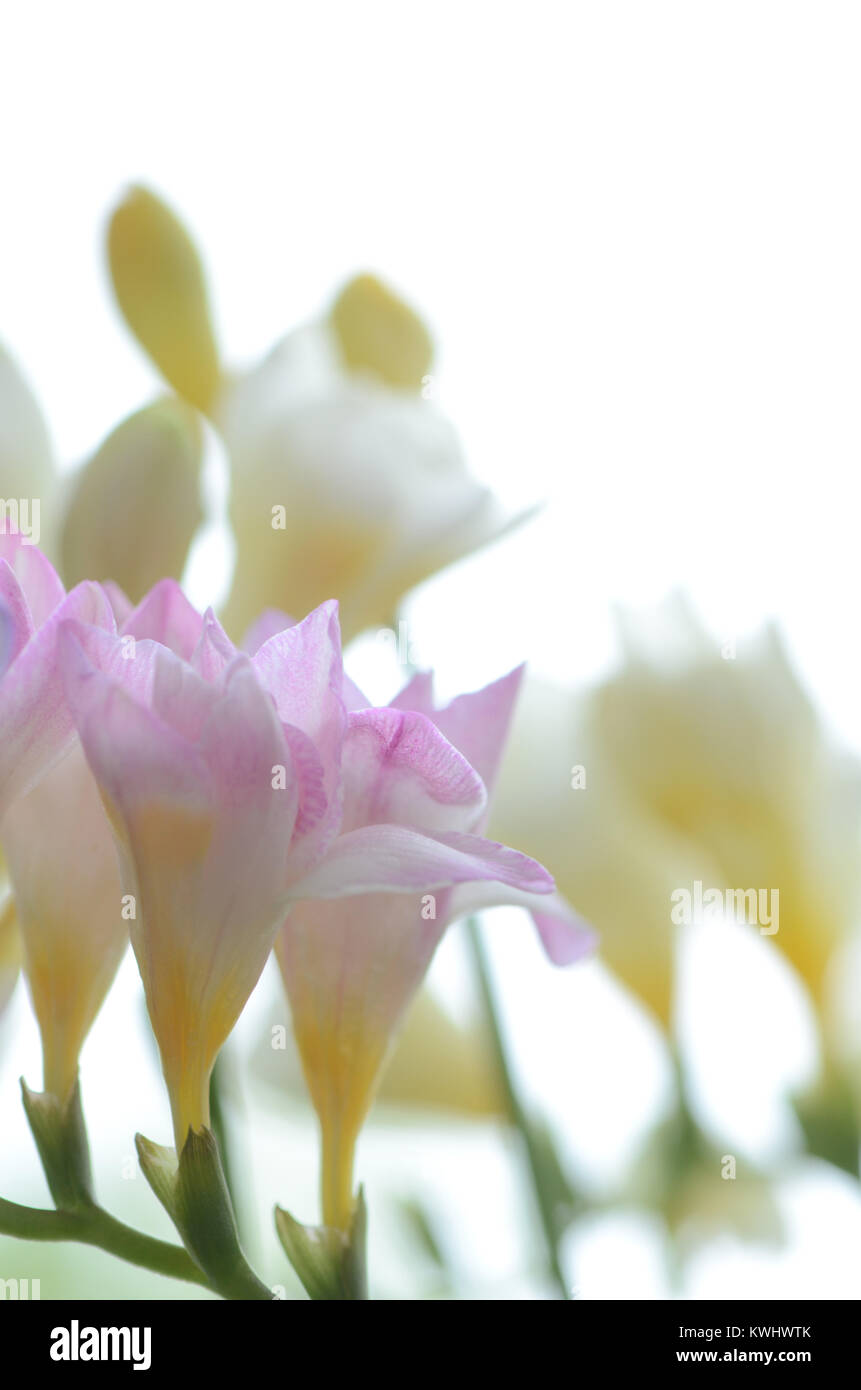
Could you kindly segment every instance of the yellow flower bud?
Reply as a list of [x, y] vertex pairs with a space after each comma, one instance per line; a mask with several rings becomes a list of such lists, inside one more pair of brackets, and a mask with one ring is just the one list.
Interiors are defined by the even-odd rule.
[[108, 437], [76, 477], [65, 516], [61, 542], [62, 569], [69, 587], [88, 576], [114, 580], [135, 603], [162, 577], [181, 578], [192, 539], [203, 517], [198, 485], [203, 451], [203, 435], [199, 419], [192, 409], [177, 399], [162, 399], [127, 418]]
[[429, 333], [418, 315], [381, 282], [370, 274], [363, 274], [350, 281], [339, 294], [331, 310], [331, 322], [346, 365], [350, 370], [371, 372], [390, 386], [419, 390], [430, 369], [433, 357], [433, 345]]
[[168, 382], [179, 394], [205, 413], [210, 407], [220, 385], [220, 369], [203, 269], [194, 242], [175, 214], [148, 189], [133, 187], [113, 213], [108, 227], [108, 250], [110, 270], [117, 301], [129, 328]]

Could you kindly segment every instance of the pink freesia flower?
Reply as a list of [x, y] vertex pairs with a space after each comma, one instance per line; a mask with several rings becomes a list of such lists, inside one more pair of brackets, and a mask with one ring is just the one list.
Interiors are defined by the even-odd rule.
[[[592, 945], [592, 933], [552, 891], [552, 880], [534, 861], [479, 837], [487, 815], [487, 796], [502, 751], [521, 674], [517, 671], [474, 694], [461, 697], [442, 710], [434, 709], [430, 676], [417, 676], [387, 710], [355, 708], [348, 718], [343, 760], [344, 800], [342, 832], [327, 862], [355, 859], [363, 892], [333, 901], [304, 901], [293, 907], [279, 934], [275, 949], [290, 1002], [293, 1025], [308, 1085], [321, 1123], [323, 1220], [326, 1225], [348, 1232], [354, 1210], [352, 1173], [354, 1146], [400, 1024], [424, 977], [437, 945], [450, 922], [477, 908], [508, 903], [535, 909], [541, 902], [550, 904], [545, 918], [554, 928], [541, 930], [551, 958], [565, 964], [583, 954]], [[435, 874], [425, 847], [420, 864], [413, 860], [413, 841], [436, 845], [440, 863]], [[388, 884], [373, 866], [373, 854], [388, 851], [391, 861]], [[309, 897], [315, 896], [326, 871], [326, 860], [305, 882]], [[481, 862], [483, 872], [461, 871], [473, 859]], [[365, 704], [353, 687], [351, 703]], [[372, 856], [360, 866], [367, 848]]]
[[115, 851], [98, 793], [78, 745], [55, 657], [58, 632], [64, 621], [75, 618], [113, 628], [110, 604], [98, 584], [81, 584], [67, 596], [57, 575], [43, 554], [18, 535], [0, 536], [0, 632], [2, 639], [0, 694], [0, 803], [2, 807], [2, 839], [23, 946], [24, 967], [42, 1039], [45, 1089], [65, 1102], [75, 1084], [80, 1048], [115, 974], [126, 940]]
[[[208, 1080], [214, 1060], [253, 988], [291, 902], [315, 897], [335, 899], [425, 892], [484, 879], [500, 880], [518, 891], [550, 892], [553, 883], [540, 865], [474, 834], [487, 798], [480, 777], [426, 716], [393, 709], [348, 712], [341, 658], [336, 603], [323, 604], [304, 621], [268, 637], [251, 657], [235, 650], [210, 612], [200, 621], [175, 587], [157, 586], [114, 637], [76, 623], [66, 629], [60, 657], [80, 736], [119, 841], [125, 883], [138, 904], [131, 934], [168, 1085], [178, 1148], [191, 1128], [208, 1125]], [[171, 627], [174, 652], [157, 639]]]
[[74, 738], [74, 723], [65, 699], [62, 680], [55, 657], [57, 634], [63, 622], [72, 619], [112, 630], [114, 623], [110, 605], [100, 585], [87, 582], [77, 585], [68, 595], [48, 558], [17, 533], [0, 534], [0, 821], [16, 798], [31, 789], [48, 768], [62, 757]]

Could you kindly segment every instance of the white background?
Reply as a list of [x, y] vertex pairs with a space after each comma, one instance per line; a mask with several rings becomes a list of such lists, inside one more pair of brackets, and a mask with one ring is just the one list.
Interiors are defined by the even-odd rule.
[[[127, 183], [145, 181], [169, 197], [205, 250], [224, 353], [237, 367], [255, 360], [288, 327], [319, 310], [342, 280], [361, 267], [379, 271], [426, 313], [439, 341], [439, 396], [463, 432], [473, 468], [513, 504], [545, 497], [548, 509], [527, 531], [429, 585], [411, 607], [423, 654], [440, 666], [444, 687], [473, 686], [526, 656], [542, 672], [577, 681], [598, 674], [612, 656], [611, 604], [649, 602], [682, 584], [722, 639], [776, 615], [835, 733], [861, 749], [857, 610], [861, 215], [859, 196], [861, 13], [855, 4], [823, 3], [417, 3], [7, 3], [0, 19], [0, 336], [23, 364], [48, 415], [60, 459], [69, 467], [158, 385], [113, 311], [102, 263], [102, 223]], [[595, 966], [553, 977], [519, 921], [501, 916], [497, 948], [526, 1075], [557, 1116], [569, 1156], [598, 1180], [629, 1150], [667, 1084], [657, 1041]], [[861, 1274], [840, 1253], [861, 1212], [849, 1184], [807, 1168], [786, 1189], [794, 1240], [782, 1255], [724, 1243], [692, 1272], [688, 1293], [859, 1295]], [[788, 981], [767, 1037], [759, 1027], [755, 991], [725, 1040], [730, 1094], [714, 1102], [753, 1151], [792, 1154], [778, 1084], [813, 1064], [804, 1007]], [[162, 1098], [149, 1069], [116, 1039], [133, 1026], [116, 1001], [136, 996], [130, 968], [86, 1049], [84, 1069], [95, 1133], [107, 1113], [165, 1139]], [[656, 1233], [622, 1218], [602, 1226], [576, 1254], [581, 1295], [664, 1294]], [[471, 1139], [483, 1205], [484, 1274], [503, 1283], [516, 1255], [494, 1247], [494, 1201], [504, 1202], [512, 1167], [490, 1137]], [[17, 1070], [38, 1082], [34, 1036], [19, 992], [0, 1072], [2, 1114], [11, 1112]], [[463, 1176], [458, 1146], [424, 1136], [441, 1151], [429, 1165], [444, 1203]], [[439, 968], [442, 987], [458, 990], [455, 945]], [[27, 1186], [12, 1170], [0, 1151], [4, 1192]], [[452, 1206], [467, 1220], [476, 1185]], [[16, 1152], [23, 1164], [28, 1141], [16, 1118]], [[274, 1156], [274, 1195], [289, 1200]], [[711, 1007], [720, 1009], [719, 977], [711, 970]]]

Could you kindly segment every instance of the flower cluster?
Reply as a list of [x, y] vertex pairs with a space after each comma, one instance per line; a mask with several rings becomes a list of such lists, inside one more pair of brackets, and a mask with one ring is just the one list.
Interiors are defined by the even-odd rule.
[[0, 628], [4, 671], [0, 683], [0, 833], [23, 944], [24, 966], [43, 1043], [45, 1092], [62, 1108], [73, 1104], [80, 1048], [113, 979], [130, 934], [168, 1091], [178, 1157], [210, 1133], [209, 1086], [213, 1065], [274, 948], [289, 997], [297, 1043], [322, 1132], [323, 1224], [347, 1235], [354, 1221], [353, 1150], [394, 1036], [448, 922], [478, 907], [509, 902], [533, 909], [548, 954], [559, 964], [574, 960], [589, 946], [590, 936], [535, 860], [484, 837], [488, 799], [516, 698], [520, 670], [438, 710], [428, 674], [417, 675], [388, 707], [373, 708], [343, 670], [337, 603], [324, 602], [299, 623], [270, 610], [237, 649], [211, 611], [201, 617], [173, 579], [159, 581], [135, 607], [117, 588], [84, 581], [67, 594], [49, 561], [19, 534], [0, 537]]

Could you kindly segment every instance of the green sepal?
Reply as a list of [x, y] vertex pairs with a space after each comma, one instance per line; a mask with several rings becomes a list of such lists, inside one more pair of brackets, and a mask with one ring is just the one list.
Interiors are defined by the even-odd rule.
[[367, 1236], [367, 1211], [362, 1187], [358, 1194], [351, 1227], [349, 1233], [325, 1226], [305, 1226], [279, 1207], [275, 1208], [275, 1222], [280, 1242], [311, 1300], [348, 1301], [368, 1299], [366, 1250]]
[[791, 1098], [793, 1107], [803, 1133], [808, 1154], [824, 1159], [857, 1179], [859, 1172], [859, 1148], [861, 1137], [854, 1090], [847, 1077], [835, 1063], [829, 1062], [826, 1066], [824, 1076], [810, 1089]]
[[135, 1140], [141, 1168], [153, 1191], [172, 1219], [191, 1257], [225, 1298], [271, 1300], [274, 1296], [252, 1271], [241, 1248], [236, 1222], [215, 1139], [211, 1131], [205, 1128], [200, 1131], [190, 1130], [178, 1161], [174, 1150], [157, 1145], [138, 1133]]
[[21, 1077], [22, 1100], [54, 1203], [59, 1210], [72, 1212], [95, 1206], [88, 1139], [81, 1103], [79, 1084], [77, 1080], [68, 1098], [65, 1102], [51, 1092], [32, 1092]]

